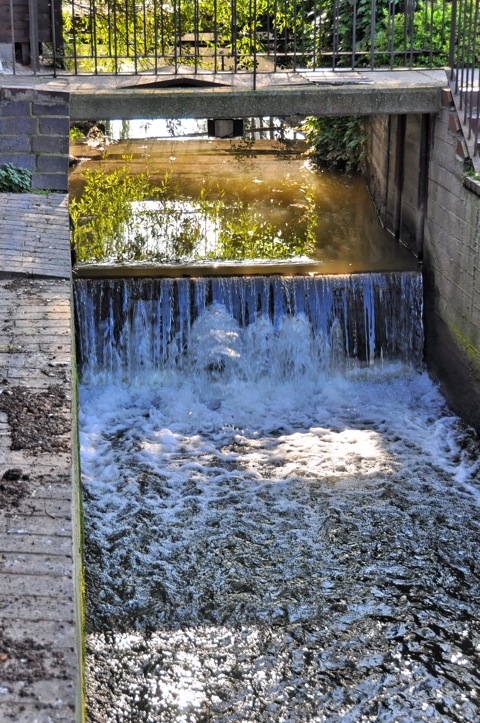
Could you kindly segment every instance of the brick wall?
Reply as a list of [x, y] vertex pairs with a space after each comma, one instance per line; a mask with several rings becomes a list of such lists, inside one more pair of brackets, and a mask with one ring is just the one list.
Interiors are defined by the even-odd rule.
[[0, 89], [0, 165], [7, 163], [29, 169], [32, 173], [32, 188], [40, 190], [68, 191], [69, 117], [69, 93], [16, 88]]
[[425, 358], [431, 375], [438, 380], [452, 409], [480, 430], [480, 184], [464, 178], [466, 152], [449, 91], [445, 91], [442, 96], [443, 108], [438, 116], [374, 116], [369, 122], [368, 178], [371, 192], [385, 226], [423, 261], [425, 300]]

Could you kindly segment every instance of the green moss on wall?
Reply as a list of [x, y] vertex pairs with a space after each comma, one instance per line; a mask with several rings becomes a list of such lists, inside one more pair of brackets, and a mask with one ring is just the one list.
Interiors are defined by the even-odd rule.
[[466, 337], [455, 323], [450, 321], [448, 323], [448, 327], [460, 348], [462, 349], [476, 370], [480, 373], [480, 353], [476, 346]]

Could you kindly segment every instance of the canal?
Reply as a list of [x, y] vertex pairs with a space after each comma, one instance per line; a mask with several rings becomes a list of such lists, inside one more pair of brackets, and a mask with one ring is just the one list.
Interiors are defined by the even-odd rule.
[[[158, 184], [173, 176], [181, 198], [143, 199], [175, 213], [178, 223], [205, 227], [204, 209], [217, 204], [205, 237], [179, 254], [171, 236], [154, 234], [141, 215], [153, 207], [137, 207], [132, 224], [144, 230], [140, 256], [128, 259], [128, 234], [99, 263], [139, 265], [145, 259], [166, 265], [173, 250], [182, 277], [78, 280], [75, 286], [80, 385], [80, 432], [85, 521], [88, 716], [91, 721], [311, 721], [478, 721], [479, 714], [480, 600], [478, 554], [480, 535], [478, 438], [452, 414], [422, 365], [422, 277], [416, 261], [381, 230], [361, 179], [312, 172], [304, 157], [284, 145], [273, 154], [270, 140], [234, 149], [229, 141], [209, 144], [208, 163], [190, 155], [198, 141], [153, 141], [117, 143], [107, 152], [98, 146], [75, 172], [106, 163], [150, 165]], [[226, 262], [224, 237], [241, 212], [248, 212], [248, 226], [264, 251], [267, 239], [285, 265], [284, 275], [208, 276], [208, 264]], [[295, 264], [308, 260], [317, 265], [310, 275], [295, 275]], [[233, 259], [267, 268], [268, 255]], [[205, 266], [200, 279], [183, 272], [193, 264]], [[204, 186], [213, 179], [199, 209], [195, 206]], [[257, 215], [269, 225], [257, 234]], [[232, 181], [232, 166], [242, 180]]]

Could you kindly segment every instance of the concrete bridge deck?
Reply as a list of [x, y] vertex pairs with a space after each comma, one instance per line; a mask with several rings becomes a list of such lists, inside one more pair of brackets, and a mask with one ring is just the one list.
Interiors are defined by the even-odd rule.
[[0, 720], [30, 723], [73, 722], [81, 708], [80, 664], [75, 590], [79, 591], [78, 572], [74, 563], [79, 554], [76, 524], [78, 512], [72, 480], [72, 424], [71, 281], [68, 206], [66, 194], [0, 194]]
[[435, 113], [439, 112], [441, 90], [447, 86], [447, 75], [445, 69], [385, 70], [299, 70], [256, 75], [256, 89], [253, 90], [251, 74], [215, 73], [193, 73], [191, 68], [184, 67], [176, 74], [165, 68], [156, 75], [147, 74], [107, 76], [43, 76], [2, 74], [1, 87], [32, 88], [70, 94], [70, 117], [72, 121], [79, 120], [150, 118], [218, 118], [305, 115], [321, 115]]

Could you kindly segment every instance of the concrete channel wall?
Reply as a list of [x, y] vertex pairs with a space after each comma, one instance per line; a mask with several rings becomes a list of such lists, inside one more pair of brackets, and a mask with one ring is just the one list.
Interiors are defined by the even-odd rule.
[[369, 140], [368, 173], [371, 192], [385, 226], [423, 261], [425, 293], [425, 357], [430, 372], [440, 383], [451, 408], [480, 431], [480, 183], [464, 176], [468, 166], [468, 156], [450, 91], [442, 92], [442, 110], [436, 115], [373, 116], [368, 121]]

